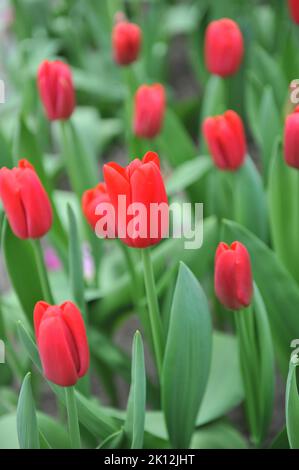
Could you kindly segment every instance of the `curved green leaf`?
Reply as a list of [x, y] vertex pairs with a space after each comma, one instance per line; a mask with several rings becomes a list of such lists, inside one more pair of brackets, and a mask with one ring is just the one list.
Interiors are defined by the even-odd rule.
[[17, 411], [17, 428], [19, 444], [21, 449], [40, 449], [39, 434], [36, 413], [35, 405], [32, 393], [31, 384], [31, 373], [28, 373], [25, 377], [21, 388], [18, 402]]

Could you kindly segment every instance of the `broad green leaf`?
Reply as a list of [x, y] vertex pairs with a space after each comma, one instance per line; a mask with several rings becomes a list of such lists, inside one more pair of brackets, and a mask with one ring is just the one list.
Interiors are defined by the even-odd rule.
[[187, 188], [191, 185], [195, 183], [200, 184], [200, 179], [207, 174], [207, 172], [212, 168], [212, 163], [210, 157], [203, 156], [199, 156], [194, 159], [186, 162], [177, 167], [172, 174], [168, 179], [166, 183], [166, 187], [168, 196], [183, 190]]
[[28, 373], [25, 377], [21, 388], [18, 402], [17, 413], [17, 427], [19, 444], [21, 449], [40, 449], [39, 432], [37, 422], [36, 412], [35, 405], [32, 393], [31, 384], [31, 373]]
[[144, 424], [145, 420], [146, 392], [146, 380], [144, 360], [144, 355], [142, 338], [139, 332], [137, 331], [134, 336], [132, 351], [132, 362], [131, 385], [127, 408], [127, 413], [124, 428], [126, 434], [129, 439], [130, 448], [135, 449], [141, 449], [143, 446]]
[[191, 442], [191, 449], [245, 449], [248, 447], [246, 442], [242, 435], [231, 425], [224, 421], [220, 420], [212, 423], [200, 429], [195, 432]]
[[18, 440], [16, 420], [16, 416], [15, 412], [0, 416], [0, 437], [1, 435], [0, 444], [0, 449], [19, 449], [19, 444]]
[[10, 280], [19, 300], [20, 303], [31, 325], [32, 324], [34, 307], [36, 302], [43, 299], [43, 292], [36, 266], [32, 243], [28, 240], [22, 240], [16, 237], [12, 232], [7, 221], [5, 222], [3, 229], [4, 229], [2, 242], [5, 260], [6, 265]]
[[290, 447], [287, 432], [287, 430], [285, 426], [275, 437], [270, 446], [268, 447], [271, 449], [289, 449]]
[[69, 274], [73, 299], [76, 303], [84, 316], [86, 321], [86, 307], [84, 297], [84, 284], [83, 275], [82, 256], [81, 247], [75, 215], [72, 207], [68, 204], [67, 211], [68, 209], [69, 229]]
[[[254, 278], [264, 300], [269, 317], [268, 317], [275, 346], [275, 351], [281, 369], [284, 374], [287, 374], [290, 353], [289, 346], [294, 337], [294, 332], [298, 331], [298, 319], [299, 289], [296, 283], [272, 250], [268, 248], [265, 244], [251, 233], [236, 223], [231, 221], [224, 221], [223, 227], [222, 238], [226, 242], [230, 243], [237, 240], [243, 243], [247, 248], [250, 254]], [[281, 312], [288, 312], [285, 315]]]
[[122, 446], [125, 440], [125, 434], [123, 428], [121, 428], [121, 429], [112, 434], [105, 439], [97, 448], [100, 449], [118, 449], [122, 448]]
[[225, 111], [226, 96], [225, 85], [223, 79], [215, 75], [211, 75], [205, 89], [204, 97], [201, 108], [201, 114], [200, 124], [201, 126], [205, 118], [220, 114]]
[[298, 356], [293, 354], [290, 362], [289, 371], [287, 382], [286, 393], [286, 421], [287, 433], [291, 449], [299, 449], [299, 374], [299, 370], [298, 366], [299, 362]]
[[288, 167], [283, 158], [281, 144], [276, 141], [276, 149], [274, 153], [270, 168], [269, 185], [268, 193], [269, 197], [269, 213], [272, 238], [275, 252], [288, 270], [294, 277], [299, 284], [299, 262], [297, 246], [297, 235], [299, 232], [299, 200], [298, 196], [299, 192], [299, 175], [298, 170]]
[[69, 436], [67, 430], [67, 426], [65, 426], [60, 423], [47, 414], [41, 412], [37, 412], [37, 418], [39, 431], [53, 449], [66, 449], [70, 448]]
[[189, 446], [191, 437], [194, 429], [198, 412], [206, 387], [210, 366], [212, 343], [211, 321], [208, 304], [204, 293], [199, 283], [190, 270], [181, 262], [172, 306], [161, 381], [162, 385], [162, 405], [170, 439], [174, 447], [185, 448]]

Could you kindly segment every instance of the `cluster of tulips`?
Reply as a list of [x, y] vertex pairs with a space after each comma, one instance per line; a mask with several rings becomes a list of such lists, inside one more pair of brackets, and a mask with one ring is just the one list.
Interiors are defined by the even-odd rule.
[[[155, 238], [150, 235], [155, 222], [150, 217], [151, 204], [169, 204], [168, 177], [163, 176], [163, 150], [156, 152], [156, 144], [166, 126], [167, 112], [166, 90], [161, 83], [143, 84], [130, 90], [133, 66], [143, 56], [142, 29], [119, 12], [115, 15], [111, 38], [113, 59], [128, 80], [128, 113], [125, 125], [137, 145], [129, 151], [143, 153], [123, 166], [116, 162], [104, 163], [100, 170], [104, 178], [93, 187], [86, 187], [87, 162], [82, 158], [76, 159], [77, 136], [70, 120], [76, 111], [76, 96], [71, 67], [60, 60], [44, 60], [38, 68], [36, 84], [47, 121], [61, 123], [63, 152], [70, 184], [79, 201], [93, 244], [101, 246], [102, 254], [113, 237], [123, 252], [130, 279], [130, 296], [155, 360], [157, 380], [167, 431], [167, 443], [174, 447], [189, 447], [198, 425], [197, 419], [206, 388], [212, 352], [210, 307], [196, 277], [183, 262], [180, 266], [176, 287], [171, 287], [172, 306], [167, 322], [162, 321], [158, 286], [155, 282], [154, 262], [150, 247], [167, 245], [163, 235], [169, 225], [169, 212], [161, 214]], [[208, 193], [208, 214], [216, 214], [218, 221], [225, 217], [231, 219], [215, 246], [208, 247], [209, 257], [213, 257], [214, 303], [220, 311], [230, 310], [234, 312], [232, 320], [238, 340], [238, 360], [245, 406], [245, 412], [252, 446], [262, 446], [268, 433], [273, 411], [275, 373], [274, 353], [285, 339], [299, 334], [299, 320], [295, 331], [292, 323], [278, 345], [276, 339], [281, 323], [276, 324], [273, 335], [272, 291], [280, 289], [279, 280], [290, 275], [297, 283], [296, 250], [298, 231], [286, 239], [290, 246], [284, 246], [283, 231], [299, 228], [292, 219], [288, 228], [282, 218], [279, 198], [291, 200], [288, 193], [278, 195], [272, 202], [271, 229], [272, 245], [282, 266], [274, 286], [264, 280], [271, 272], [267, 266], [268, 222], [264, 207], [265, 195], [257, 202], [262, 190], [261, 175], [248, 154], [249, 145], [241, 115], [231, 108], [218, 115], [205, 113], [201, 122], [202, 145], [210, 154], [209, 158], [195, 157], [199, 164], [206, 165], [205, 176], [212, 168], [214, 178], [205, 182], [205, 191], [196, 193], [195, 202], [205, 202]], [[59, 387], [64, 387], [71, 445], [76, 448], [81, 446], [80, 430], [93, 427], [93, 434], [102, 428], [98, 438], [104, 448], [143, 447], [145, 437], [145, 378], [142, 342], [139, 332], [134, 337], [131, 387], [126, 422], [122, 424], [121, 418], [87, 403], [92, 362], [90, 358], [89, 341], [92, 331], [84, 290], [81, 251], [74, 269], [78, 271], [74, 277], [74, 297], [57, 306], [45, 263], [41, 239], [60, 223], [52, 193], [30, 155], [18, 155], [18, 165], [12, 168], [0, 167], [0, 197], [9, 227], [5, 224], [5, 236], [25, 244], [29, 241], [35, 261], [33, 265], [44, 296], [36, 300], [32, 314], [36, 343], [44, 377], [54, 385], [54, 390], [62, 397]], [[205, 32], [203, 52], [206, 70], [221, 86], [238, 73], [244, 61], [245, 41], [239, 25], [233, 19], [221, 18], [209, 23]], [[279, 188], [278, 178], [284, 178], [284, 191], [292, 193], [298, 187], [299, 153], [299, 107], [292, 106], [285, 118], [283, 145], [284, 160], [279, 151], [280, 139], [275, 146], [280, 160], [269, 178], [276, 196]], [[299, 447], [298, 383], [294, 371], [297, 364], [292, 360], [288, 374], [286, 414], [286, 427], [281, 434], [290, 447]], [[23, 403], [29, 380], [25, 380], [20, 394], [17, 425], [20, 447], [40, 447], [36, 423], [26, 427], [28, 401]], [[133, 220], [127, 208], [133, 203], [142, 204], [149, 214], [139, 220], [137, 234], [128, 233], [128, 227]], [[117, 214], [112, 222], [113, 234], [107, 233], [107, 214], [98, 212], [99, 205], [109, 203]], [[293, 22], [299, 24], [299, 1], [288, 0], [288, 7]], [[21, 329], [21, 336], [34, 357], [34, 343], [27, 330]], [[68, 242], [72, 249], [76, 246], [76, 224]], [[144, 283], [140, 283], [140, 273], [136, 267], [141, 253]], [[18, 295], [16, 276], [8, 266], [9, 275]], [[20, 258], [13, 272], [21, 271], [26, 259]], [[284, 344], [284, 359], [292, 354], [288, 344]], [[204, 229], [204, 246], [209, 235], [209, 221]], [[288, 217], [298, 217], [297, 202]], [[288, 324], [288, 310], [279, 313]], [[121, 196], [126, 198], [124, 207], [118, 203]], [[84, 420], [84, 410], [94, 417]], [[186, 191], [196, 188], [190, 170], [192, 185]], [[142, 301], [144, 284], [146, 301]], [[70, 220], [75, 216], [69, 208]], [[168, 137], [176, 133], [174, 127]], [[261, 278], [267, 287], [263, 288]]]

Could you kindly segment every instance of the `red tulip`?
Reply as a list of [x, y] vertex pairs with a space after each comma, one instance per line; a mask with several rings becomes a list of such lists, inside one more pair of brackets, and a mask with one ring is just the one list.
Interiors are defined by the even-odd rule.
[[[117, 228], [118, 236], [123, 242], [129, 246], [141, 248], [156, 244], [165, 236], [168, 229], [168, 202], [163, 179], [160, 170], [160, 164], [158, 155], [153, 152], [147, 152], [141, 161], [138, 159], [133, 160], [125, 169], [114, 162], [104, 165], [103, 171], [108, 193], [116, 213]], [[157, 214], [153, 208], [160, 204], [161, 211]]]
[[134, 132], [138, 137], [149, 138], [153, 138], [159, 134], [162, 126], [165, 112], [165, 94], [164, 87], [160, 84], [155, 84], [151, 85], [143, 85], [139, 87], [136, 93], [135, 98], [134, 121]]
[[73, 85], [71, 69], [68, 65], [58, 60], [51, 62], [46, 60], [41, 63], [38, 72], [38, 76], [37, 80], [40, 96], [47, 116], [50, 121], [59, 120], [65, 120], [69, 118], [73, 112], [75, 105], [75, 94]]
[[299, 0], [288, 0], [288, 3], [290, 14], [293, 20], [296, 24], [299, 24]]
[[284, 155], [286, 163], [290, 166], [299, 169], [299, 106], [295, 108], [293, 113], [287, 116], [285, 124], [284, 137]]
[[230, 19], [224, 18], [219, 20], [211, 22], [208, 26], [205, 37], [205, 60], [207, 69], [210, 73], [224, 77], [235, 74], [238, 70], [242, 61], [244, 53], [243, 36], [236, 22]]
[[125, 20], [120, 20], [122, 21], [117, 22], [113, 29], [112, 36], [112, 42], [114, 54], [114, 58], [116, 62], [120, 65], [126, 65], [130, 64], [135, 61], [138, 57], [141, 43], [141, 31], [138, 25], [129, 22]]
[[253, 283], [249, 253], [244, 245], [236, 241], [229, 246], [225, 243], [221, 242], [218, 246], [215, 257], [215, 291], [218, 298], [223, 305], [229, 309], [236, 310], [246, 307], [250, 304], [253, 292]]
[[[105, 233], [98, 233], [98, 228], [97, 224], [103, 215], [107, 215], [104, 213], [110, 211], [103, 210], [102, 216], [101, 213], [97, 214], [96, 213], [97, 208], [102, 204], [110, 203], [110, 199], [107, 192], [107, 188], [105, 183], [101, 182], [94, 188], [87, 190], [83, 193], [82, 200], [82, 209], [85, 217], [88, 222], [93, 229], [93, 230], [97, 230], [97, 235], [103, 238], [108, 238], [107, 231], [109, 227], [105, 227]], [[112, 222], [113, 229], [115, 226], [115, 221]]]
[[6, 214], [12, 230], [16, 236], [22, 239], [33, 238], [39, 238], [46, 234], [50, 229], [52, 224], [52, 210], [48, 196], [40, 180], [33, 167], [28, 161], [23, 159], [19, 161], [17, 168], [9, 169], [5, 167], [1, 168], [0, 173], [0, 194]]
[[52, 306], [42, 300], [36, 303], [34, 310], [34, 325], [37, 344], [45, 377], [52, 382], [58, 385], [67, 387], [76, 384], [79, 378], [85, 375], [89, 367], [89, 350], [84, 322], [80, 312], [76, 306], [70, 301], [65, 302], [59, 306]]
[[220, 169], [233, 171], [239, 168], [244, 162], [246, 154], [246, 140], [245, 133], [242, 121], [238, 114], [233, 111], [227, 111], [222, 115], [206, 118], [203, 124], [203, 132], [215, 164]]

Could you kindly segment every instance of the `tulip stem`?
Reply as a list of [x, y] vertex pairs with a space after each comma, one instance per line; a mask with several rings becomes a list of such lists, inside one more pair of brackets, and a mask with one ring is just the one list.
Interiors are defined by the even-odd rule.
[[161, 378], [161, 374], [162, 370], [164, 342], [163, 333], [163, 328], [160, 314], [153, 269], [150, 253], [149, 249], [144, 248], [146, 249], [142, 249], [142, 255], [144, 271], [144, 279], [148, 305], [152, 336], [156, 360], [157, 367], [159, 378]]
[[73, 386], [69, 387], [65, 387], [66, 403], [68, 419], [68, 424], [70, 439], [72, 449], [80, 449], [81, 447], [80, 431], [78, 419], [78, 415], [75, 395], [75, 391]]
[[52, 305], [55, 303], [53, 297], [51, 290], [47, 272], [44, 259], [43, 252], [39, 238], [35, 240], [33, 240], [33, 246], [35, 257], [38, 273], [44, 297], [44, 300], [48, 303]]

